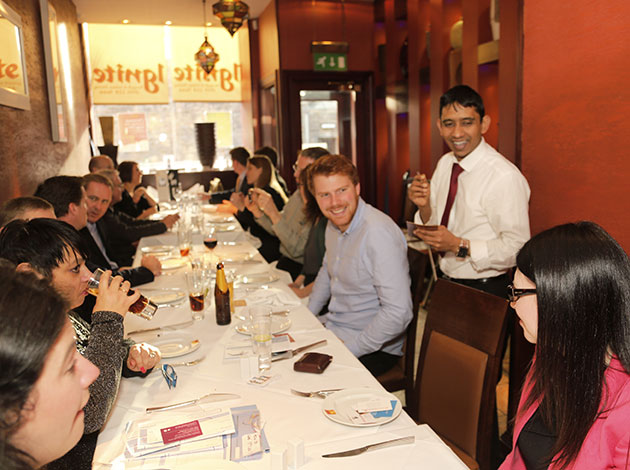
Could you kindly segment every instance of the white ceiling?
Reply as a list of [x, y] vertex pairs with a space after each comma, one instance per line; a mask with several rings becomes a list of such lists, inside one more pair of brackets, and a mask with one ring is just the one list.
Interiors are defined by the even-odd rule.
[[[79, 22], [98, 23], [121, 23], [123, 19], [128, 19], [131, 24], [163, 25], [168, 20], [172, 21], [174, 26], [203, 26], [203, 5], [202, 0], [73, 0], [76, 7]], [[249, 17], [257, 19], [271, 0], [245, 0], [250, 8]], [[214, 26], [220, 25], [220, 21], [212, 14], [212, 5], [219, 0], [206, 0], [206, 19]]]

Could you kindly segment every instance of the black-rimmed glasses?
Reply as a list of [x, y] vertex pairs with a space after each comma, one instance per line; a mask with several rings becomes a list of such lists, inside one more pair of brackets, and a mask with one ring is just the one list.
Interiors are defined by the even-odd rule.
[[508, 293], [507, 291], [507, 296], [510, 303], [514, 303], [518, 301], [521, 296], [531, 295], [536, 294], [536, 289], [521, 289], [515, 288], [513, 284], [507, 286]]

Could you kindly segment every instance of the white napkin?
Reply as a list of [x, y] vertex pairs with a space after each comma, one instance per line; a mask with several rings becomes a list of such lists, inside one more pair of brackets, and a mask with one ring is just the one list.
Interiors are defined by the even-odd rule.
[[204, 186], [198, 183], [196, 183], [188, 189], [182, 192], [187, 195], [195, 195], [199, 193], [205, 193]]
[[269, 288], [267, 289], [261, 289], [248, 293], [246, 297], [246, 301], [248, 305], [270, 305], [275, 307], [290, 306], [297, 306], [302, 304], [293, 293], [289, 293], [276, 288]]

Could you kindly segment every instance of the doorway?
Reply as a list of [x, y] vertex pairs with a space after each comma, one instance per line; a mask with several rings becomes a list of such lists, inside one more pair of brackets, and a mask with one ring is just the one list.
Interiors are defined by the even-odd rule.
[[[291, 167], [299, 150], [309, 147], [318, 146], [326, 148], [329, 152], [343, 154], [350, 158], [358, 168], [362, 191], [362, 197], [370, 204], [375, 204], [376, 190], [373, 118], [372, 72], [342, 72], [282, 71], [281, 76], [281, 83], [279, 100], [282, 113], [281, 131], [282, 171], [284, 175], [292, 175]], [[294, 189], [294, 180], [289, 178], [291, 189]]]

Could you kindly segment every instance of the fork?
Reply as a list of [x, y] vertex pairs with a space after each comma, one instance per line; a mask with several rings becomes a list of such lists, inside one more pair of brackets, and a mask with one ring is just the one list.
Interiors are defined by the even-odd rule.
[[296, 395], [304, 397], [309, 397], [307, 398], [314, 397], [325, 398], [329, 395], [335, 392], [342, 390], [343, 389], [328, 389], [310, 392], [306, 392], [300, 391], [293, 389], [291, 389], [291, 392]]
[[206, 357], [207, 356], [203, 356], [199, 358], [191, 361], [176, 363], [169, 363], [170, 365], [174, 367], [185, 366], [192, 366], [197, 364], [203, 361]]

